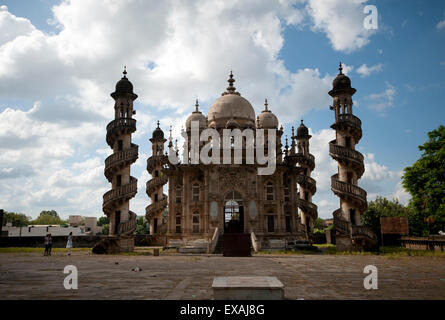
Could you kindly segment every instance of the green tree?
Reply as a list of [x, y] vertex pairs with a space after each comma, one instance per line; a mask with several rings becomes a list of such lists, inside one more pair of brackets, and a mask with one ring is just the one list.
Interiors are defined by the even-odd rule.
[[57, 212], [55, 210], [52, 210], [48, 211], [42, 211], [37, 219], [31, 221], [31, 224], [42, 225], [53, 225], [63, 224], [67, 222], [63, 220], [59, 217], [59, 216]]
[[109, 233], [109, 224], [103, 224], [102, 227], [102, 234], [104, 235], [108, 235]]
[[98, 226], [102, 226], [106, 224], [109, 224], [109, 220], [107, 216], [103, 216], [99, 218], [97, 224]]
[[440, 127], [428, 133], [428, 140], [422, 145], [417, 148], [423, 152], [420, 158], [410, 167], [404, 168], [403, 184], [404, 188], [411, 194], [410, 207], [413, 211], [411, 219], [416, 223], [413, 227], [413, 234], [418, 235], [423, 235], [436, 234], [441, 230], [445, 230], [445, 128], [442, 124]]
[[17, 213], [4, 211], [3, 221], [2, 225], [5, 226], [7, 222], [11, 222], [13, 227], [22, 227], [26, 226], [30, 224], [31, 217], [29, 217], [22, 213]]
[[148, 222], [143, 216], [137, 218], [137, 222], [135, 234], [142, 235], [143, 235], [147, 234], [148, 230]]
[[383, 197], [377, 197], [375, 201], [369, 202], [367, 210], [361, 217], [363, 225], [370, 227], [376, 234], [380, 234], [380, 217], [404, 217], [409, 216], [409, 212], [408, 208], [399, 203], [397, 199], [391, 201]]

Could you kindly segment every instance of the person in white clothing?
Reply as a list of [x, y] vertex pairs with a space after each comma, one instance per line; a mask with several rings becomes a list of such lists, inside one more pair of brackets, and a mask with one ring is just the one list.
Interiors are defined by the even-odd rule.
[[66, 248], [68, 249], [68, 251], [67, 255], [71, 255], [71, 249], [73, 245], [72, 242], [72, 233], [71, 231], [68, 237]]

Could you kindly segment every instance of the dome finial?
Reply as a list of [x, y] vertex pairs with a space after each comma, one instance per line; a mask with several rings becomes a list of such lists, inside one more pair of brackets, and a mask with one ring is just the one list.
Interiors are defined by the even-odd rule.
[[123, 76], [124, 74], [123, 78], [126, 78], [127, 70], [126, 71], [126, 66], [124, 66]]
[[196, 109], [195, 112], [199, 112], [199, 103], [197, 98], [196, 101], [195, 105]]
[[233, 79], [233, 74], [231, 69], [228, 81], [229, 83], [229, 87], [227, 88], [227, 92], [232, 93], [234, 93], [236, 89], [233, 84], [235, 81], [235, 79]]
[[339, 71], [340, 73], [338, 74], [343, 74], [342, 71], [343, 69], [341, 61], [340, 62], [339, 67]]
[[265, 107], [265, 111], [269, 111], [268, 108], [268, 102], [266, 97], [265, 101], [265, 105], [264, 103]]
[[158, 119], [157, 124], [157, 128], [160, 128], [160, 121]]
[[301, 119], [301, 125], [305, 124], [303, 123], [303, 119]]

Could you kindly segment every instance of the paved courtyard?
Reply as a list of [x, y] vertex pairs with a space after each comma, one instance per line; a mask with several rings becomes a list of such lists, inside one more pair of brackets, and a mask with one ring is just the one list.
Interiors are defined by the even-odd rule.
[[[50, 257], [44, 257], [36, 253], [0, 253], [0, 299], [213, 299], [211, 284], [214, 276], [276, 276], [285, 286], [285, 299], [445, 299], [445, 259], [437, 257], [415, 257], [393, 258], [378, 256], [300, 255], [265, 255], [246, 258], [232, 258], [215, 255], [176, 255], [146, 256], [112, 255], [103, 256], [93, 255], [87, 252], [75, 252], [73, 256], [69, 257], [59, 253]], [[65, 266], [70, 264], [78, 267], [79, 285], [78, 290], [65, 290], [63, 284], [64, 277], [63, 270]], [[366, 275], [362, 271], [366, 265], [375, 265], [378, 269], [378, 290], [364, 290], [363, 280]], [[143, 271], [137, 272], [131, 271], [137, 266]]]

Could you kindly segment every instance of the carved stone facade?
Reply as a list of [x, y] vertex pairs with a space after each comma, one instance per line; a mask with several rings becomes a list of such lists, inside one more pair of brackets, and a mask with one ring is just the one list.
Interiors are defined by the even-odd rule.
[[[298, 240], [310, 238], [317, 215], [317, 207], [312, 202], [312, 197], [316, 190], [316, 182], [310, 176], [315, 166], [314, 156], [309, 153], [309, 141], [311, 137], [303, 123], [299, 126], [296, 136], [292, 127], [291, 145], [282, 146], [283, 127], [278, 127], [278, 119], [268, 108], [267, 99], [264, 111], [256, 117], [252, 105], [238, 93], [233, 85], [235, 81], [230, 73], [229, 87], [211, 106], [207, 116], [202, 114], [197, 103], [195, 110], [186, 121], [187, 153], [186, 160], [175, 165], [169, 162], [166, 155], [155, 154], [157, 149], [153, 147], [153, 154], [148, 160], [147, 164], [153, 179], [157, 178], [153, 174], [156, 167], [160, 170], [159, 174], [168, 179], [168, 217], [165, 230], [170, 244], [175, 243], [182, 246], [199, 241], [210, 244], [216, 235], [227, 233], [248, 233], [255, 236], [259, 243], [265, 244], [270, 240]], [[223, 129], [250, 129], [254, 132], [259, 129], [276, 129], [276, 149], [272, 151], [276, 160], [276, 171], [270, 175], [258, 175], [259, 164], [247, 164], [245, 160], [246, 149], [244, 144], [241, 164], [234, 164], [235, 149], [231, 150], [231, 164], [193, 164], [191, 152], [191, 122], [199, 123], [199, 133], [208, 128], [217, 129], [222, 141]], [[160, 133], [158, 127], [153, 134], [152, 143], [164, 151], [165, 139], [155, 139]], [[152, 197], [152, 207], [164, 197], [158, 196], [157, 200]], [[151, 228], [152, 234], [163, 232], [160, 228]], [[147, 218], [153, 223], [152, 215], [147, 212]], [[199, 151], [204, 146], [205, 142], [199, 142]], [[156, 166], [154, 160], [156, 155], [159, 159]], [[170, 133], [170, 146], [172, 146], [172, 138]], [[152, 187], [150, 195], [155, 191]]]

